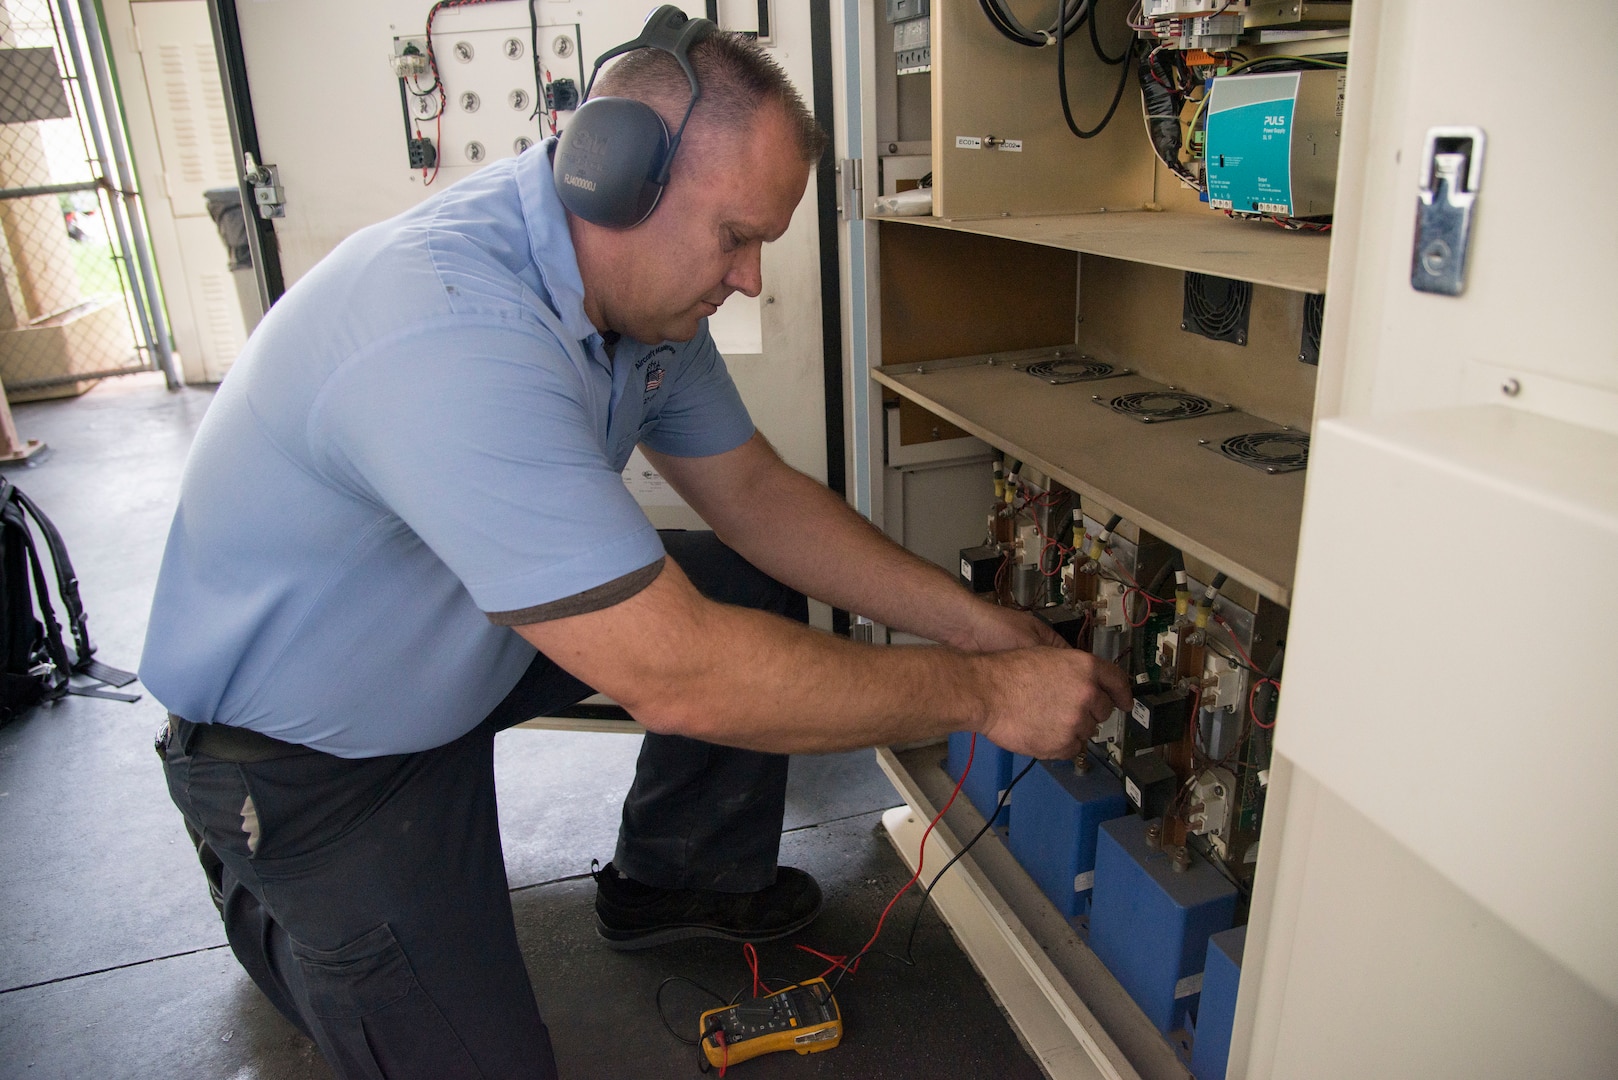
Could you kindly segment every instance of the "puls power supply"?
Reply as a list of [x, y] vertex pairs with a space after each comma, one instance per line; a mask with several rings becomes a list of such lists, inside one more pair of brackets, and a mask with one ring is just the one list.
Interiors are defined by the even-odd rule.
[[1339, 70], [1307, 70], [1214, 78], [1206, 107], [1205, 163], [1209, 206], [1239, 215], [1320, 218], [1332, 214], [1346, 74]]

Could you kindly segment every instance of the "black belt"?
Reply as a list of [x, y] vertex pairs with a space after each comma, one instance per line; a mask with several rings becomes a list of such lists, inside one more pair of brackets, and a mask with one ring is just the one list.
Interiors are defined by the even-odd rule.
[[169, 714], [169, 729], [171, 738], [176, 739], [182, 751], [187, 754], [203, 754], [220, 760], [238, 763], [255, 763], [311, 752], [308, 747], [282, 741], [253, 730], [236, 726], [215, 724], [197, 724]]

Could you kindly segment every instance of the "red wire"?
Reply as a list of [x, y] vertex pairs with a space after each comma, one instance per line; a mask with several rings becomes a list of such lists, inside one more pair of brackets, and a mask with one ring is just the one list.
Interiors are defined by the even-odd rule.
[[1232, 643], [1250, 669], [1256, 672], [1260, 670], [1247, 651], [1241, 645], [1234, 630], [1222, 616], [1215, 614], [1213, 619], [1226, 630], [1230, 637]]
[[722, 1050], [722, 1062], [718, 1074], [719, 1077], [723, 1078], [728, 1067], [728, 1044], [724, 1036], [723, 1030], [720, 1029], [715, 1031], [715, 1037]]
[[1114, 568], [1126, 578], [1130, 584], [1134, 586], [1138, 589], [1140, 587], [1137, 579], [1126, 570], [1114, 552], [1110, 548], [1106, 548], [1105, 553], [1112, 557]]
[[934, 828], [951, 807], [970, 772], [975, 754], [977, 734], [973, 733], [965, 766], [948, 800], [932, 819], [924, 833], [918, 848], [917, 867], [911, 877], [894, 895], [880, 915], [874, 932], [857, 954], [852, 966], [834, 962], [834, 966], [846, 967], [850, 975], [858, 969], [859, 958], [869, 951], [879, 937], [886, 919], [896, 903], [919, 879], [922, 873], [926, 842]]
[[423, 168], [424, 187], [429, 186], [436, 180], [443, 155], [441, 127], [443, 109], [441, 107], [435, 121], [435, 145], [437, 152], [435, 157], [431, 177], [427, 176], [427, 169]]
[[759, 961], [756, 951], [751, 943], [744, 943], [743, 949], [744, 957], [749, 967], [752, 977], [752, 991], [751, 996], [755, 998], [759, 996], [760, 983], [759, 976]]
[[[1125, 590], [1123, 597], [1126, 608], [1126, 620], [1131, 628], [1141, 628], [1148, 622], [1151, 616], [1151, 608], [1150, 601], [1155, 599], [1141, 589], [1132, 587]], [[1127, 600], [1131, 593], [1140, 595], [1148, 601], [1142, 619], [1138, 622], [1131, 619], [1127, 613]]]
[[833, 971], [840, 969], [847, 968], [846, 956], [833, 956], [799, 943], [796, 948], [831, 964], [819, 977], [823, 979]]
[[1248, 707], [1254, 723], [1259, 727], [1267, 730], [1275, 728], [1275, 720], [1267, 724], [1259, 720], [1254, 702], [1258, 689], [1266, 683], [1273, 684], [1278, 694], [1280, 689], [1280, 683], [1276, 680], [1265, 677], [1255, 680], [1249, 694]]

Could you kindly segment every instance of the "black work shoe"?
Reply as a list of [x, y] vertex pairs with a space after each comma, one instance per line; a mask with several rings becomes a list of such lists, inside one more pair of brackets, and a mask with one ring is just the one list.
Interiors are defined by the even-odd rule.
[[610, 863], [599, 871], [591, 869], [598, 888], [595, 904], [598, 934], [614, 949], [635, 950], [694, 937], [712, 937], [738, 942], [763, 942], [802, 930], [819, 915], [823, 902], [820, 889], [809, 873], [790, 867], [778, 867], [775, 884], [753, 893], [730, 893], [697, 889], [662, 889], [635, 882]]

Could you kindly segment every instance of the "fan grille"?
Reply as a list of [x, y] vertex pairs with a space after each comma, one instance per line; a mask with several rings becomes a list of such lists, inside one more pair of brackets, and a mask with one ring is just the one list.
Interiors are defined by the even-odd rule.
[[1303, 313], [1303, 330], [1299, 356], [1301, 362], [1317, 365], [1319, 361], [1325, 298], [1323, 294], [1311, 294], [1305, 298]]
[[1113, 411], [1149, 423], [1188, 419], [1223, 410], [1206, 398], [1176, 391], [1145, 391], [1117, 396], [1108, 403]]
[[1300, 432], [1280, 431], [1242, 434], [1225, 439], [1218, 448], [1224, 456], [1239, 463], [1270, 473], [1292, 472], [1306, 469], [1308, 457], [1309, 436]]
[[1056, 359], [1030, 364], [1024, 369], [1028, 374], [1056, 385], [1105, 379], [1115, 374], [1114, 365], [1084, 357], [1069, 359]]

